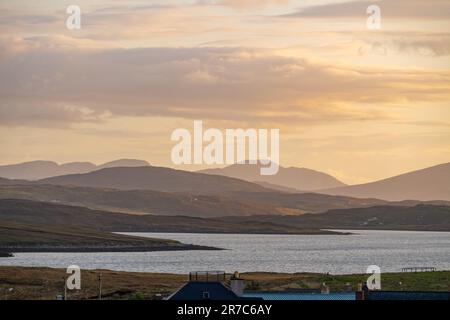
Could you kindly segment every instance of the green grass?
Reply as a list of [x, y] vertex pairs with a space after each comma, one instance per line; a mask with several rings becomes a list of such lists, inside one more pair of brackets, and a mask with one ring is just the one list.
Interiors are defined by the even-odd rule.
[[[98, 275], [102, 273], [103, 285], [102, 291], [104, 299], [129, 299], [133, 300], [148, 299], [160, 299], [159, 295], [167, 296], [172, 293], [185, 283], [188, 279], [187, 275], [124, 272], [103, 270], [82, 270], [82, 290], [69, 293], [69, 299], [96, 299], [98, 295]], [[61, 294], [62, 279], [67, 276], [66, 270], [62, 269], [27, 267], [8, 267], [0, 266], [0, 294], [12, 287], [11, 299], [54, 299], [57, 294]], [[256, 273], [244, 273], [240, 276], [246, 280], [247, 290], [254, 290], [275, 291], [293, 289], [318, 289], [323, 282], [330, 286], [331, 291], [338, 292], [346, 289], [346, 283], [350, 283], [354, 291], [358, 283], [366, 279], [369, 275], [331, 275], [304, 273], [289, 274], [277, 273]], [[387, 273], [381, 275], [382, 290], [435, 291], [450, 291], [450, 271], [437, 271], [435, 272], [411, 273]]]
[[[437, 271], [433, 272], [401, 273], [381, 273], [381, 281], [382, 289], [392, 291], [403, 291], [401, 290], [410, 291], [412, 290], [417, 291], [450, 291], [450, 271]], [[320, 281], [327, 283], [333, 291], [340, 291], [344, 290], [346, 282], [352, 284], [354, 289], [356, 289], [353, 284], [367, 280], [368, 274], [363, 275], [350, 275], [328, 276], [324, 276], [320, 277]]]
[[[336, 292], [346, 291], [347, 284], [351, 285], [352, 290], [356, 290], [359, 283], [365, 282], [369, 275], [367, 274], [341, 275], [310, 274], [308, 273], [288, 274], [266, 273], [248, 273], [242, 275], [244, 279], [249, 280], [253, 287], [257, 287], [261, 290], [266, 290], [305, 289], [318, 289], [323, 282], [329, 286], [331, 291]], [[403, 273], [381, 273], [381, 284], [383, 290], [396, 291], [450, 291], [450, 271], [437, 271], [433, 272]]]

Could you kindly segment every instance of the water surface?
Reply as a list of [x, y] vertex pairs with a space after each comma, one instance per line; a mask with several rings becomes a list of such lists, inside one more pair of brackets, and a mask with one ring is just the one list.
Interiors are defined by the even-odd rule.
[[227, 249], [221, 251], [137, 252], [93, 253], [17, 253], [14, 258], [0, 258], [0, 265], [66, 267], [73, 264], [79, 265], [83, 269], [107, 269], [125, 271], [181, 273], [198, 270], [223, 270], [229, 272], [237, 271], [302, 272], [313, 272], [339, 274], [364, 273], [368, 265], [379, 265], [382, 272], [398, 272], [404, 267], [425, 266], [435, 267], [439, 270], [450, 270], [450, 232], [369, 231], [352, 231], [358, 234], [346, 236], [338, 235], [285, 235], [205, 234], [145, 233], [126, 233], [148, 237], [174, 239], [186, 243], [219, 247]]

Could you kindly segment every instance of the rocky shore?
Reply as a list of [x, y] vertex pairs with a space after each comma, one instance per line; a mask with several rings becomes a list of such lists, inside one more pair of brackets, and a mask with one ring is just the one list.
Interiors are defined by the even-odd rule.
[[1, 252], [0, 250], [0, 258], [9, 257], [13, 257], [13, 254], [8, 252]]
[[130, 245], [131, 246], [124, 245], [119, 246], [97, 245], [91, 246], [87, 245], [73, 246], [50, 246], [46, 245], [42, 246], [12, 246], [5, 248], [0, 248], [0, 257], [11, 257], [14, 255], [8, 252], [23, 252], [21, 253], [30, 252], [141, 252], [164, 251], [175, 251], [198, 250], [223, 250], [223, 249], [212, 247], [187, 244], [179, 244], [175, 245], [157, 245], [153, 246], [149, 245], [136, 246]]

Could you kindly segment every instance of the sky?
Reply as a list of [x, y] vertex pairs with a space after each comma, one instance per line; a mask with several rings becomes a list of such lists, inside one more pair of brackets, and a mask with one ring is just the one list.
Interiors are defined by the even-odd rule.
[[[207, 128], [280, 128], [280, 165], [312, 168], [329, 173], [346, 183], [363, 183], [450, 161], [450, 0], [335, 1], [317, 0], [166, 0], [162, 1], [74, 0], [0, 1], [0, 165], [41, 159], [60, 162], [85, 161], [100, 163], [120, 158], [142, 158], [154, 165], [174, 167], [169, 155], [174, 144], [170, 139], [172, 131], [178, 128], [192, 129], [194, 120], [202, 120]], [[78, 5], [81, 9], [81, 30], [69, 30], [66, 26], [68, 5]], [[377, 4], [381, 11], [381, 28], [374, 30], [367, 28], [367, 6]], [[207, 166], [182, 166], [186, 170], [199, 170]]]

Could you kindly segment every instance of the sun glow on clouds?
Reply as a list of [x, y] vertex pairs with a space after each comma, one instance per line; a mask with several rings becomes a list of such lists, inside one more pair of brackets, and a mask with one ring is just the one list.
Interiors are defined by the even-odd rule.
[[207, 125], [221, 128], [232, 127], [281, 128], [281, 159], [283, 165], [302, 166], [334, 173], [346, 182], [362, 182], [450, 160], [450, 42], [448, 5], [441, 1], [398, 0], [376, 1], [382, 9], [382, 31], [370, 31], [365, 28], [367, 1], [298, 1], [294, 0], [138, 1], [76, 1], [82, 8], [82, 30], [68, 31], [65, 24], [67, 1], [42, 1], [25, 5], [20, 1], [2, 1], [0, 24], [0, 133], [12, 139], [2, 140], [1, 162], [6, 163], [42, 158], [64, 161], [85, 160], [100, 162], [121, 157], [140, 157], [156, 164], [169, 166], [170, 131], [180, 126], [189, 127], [193, 119], [203, 119]]

